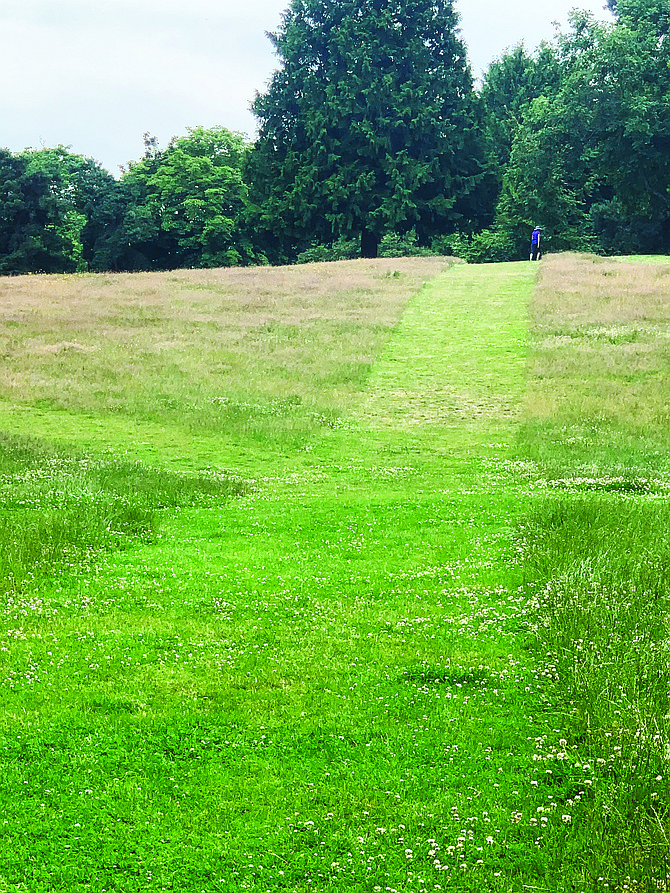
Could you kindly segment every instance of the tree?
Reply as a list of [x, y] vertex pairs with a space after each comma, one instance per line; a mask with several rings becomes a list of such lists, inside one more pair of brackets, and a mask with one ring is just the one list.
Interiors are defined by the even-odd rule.
[[109, 207], [118, 186], [113, 178], [92, 159], [72, 153], [66, 146], [36, 150], [27, 150], [16, 155], [2, 151], [0, 159], [0, 272], [69, 272], [109, 268], [104, 257], [98, 257], [100, 243], [113, 232], [119, 221], [119, 215], [110, 220]]
[[650, 31], [660, 37], [667, 34], [670, 29], [670, 5], [667, 0], [608, 0], [608, 6], [615, 15], [620, 23], [625, 25], [632, 30], [639, 30]]
[[28, 150], [22, 155], [28, 162], [28, 172], [45, 174], [50, 184], [49, 193], [59, 208], [61, 233], [69, 244], [68, 253], [78, 271], [112, 268], [106, 264], [106, 254], [101, 251], [101, 245], [110, 238], [121, 220], [118, 211], [118, 191], [115, 179], [93, 159], [71, 152], [66, 146], [36, 150]]
[[585, 13], [572, 14], [570, 34], [560, 36], [558, 48], [564, 77], [554, 97], [535, 99], [516, 134], [497, 213], [498, 225], [518, 242], [532, 224], [543, 223], [552, 235], [554, 248], [586, 248], [607, 252], [665, 252], [670, 250], [670, 52], [658, 3], [647, 8], [635, 0], [618, 0], [618, 21], [613, 25], [604, 24]]
[[256, 226], [272, 259], [290, 258], [314, 241], [331, 242], [339, 238], [360, 238], [362, 255], [374, 256], [384, 233], [416, 230], [420, 241], [484, 217], [486, 209], [482, 194], [486, 173], [485, 150], [479, 129], [480, 119], [465, 51], [457, 33], [458, 19], [451, 0], [292, 0], [278, 33], [269, 36], [282, 63], [265, 93], [257, 95], [252, 108], [259, 120], [259, 136], [246, 168]]
[[160, 151], [154, 141], [146, 137], [146, 154], [141, 161], [131, 165], [121, 178], [127, 204], [122, 226], [123, 239], [135, 254], [134, 265], [158, 268], [226, 266], [253, 261], [253, 251], [243, 232], [241, 223], [246, 200], [246, 190], [242, 173], [243, 162], [249, 148], [243, 136], [219, 127], [209, 128], [189, 128], [188, 135], [173, 139], [165, 151]]
[[[617, 218], [628, 226], [637, 219], [642, 229], [635, 250], [664, 251], [669, 248], [670, 224], [670, 49], [666, 36], [667, 22], [652, 3], [639, 19], [631, 16], [631, 0], [619, 2], [619, 21], [614, 28], [606, 30], [591, 60], [593, 125], [599, 139], [594, 151], [596, 164], [602, 178], [611, 188]], [[667, 18], [668, 4], [664, 2], [665, 14]]]
[[484, 127], [488, 138], [495, 171], [499, 186], [502, 182], [502, 176], [510, 158], [514, 136], [522, 124], [533, 100], [542, 95], [554, 96], [561, 85], [562, 73], [555, 49], [549, 44], [543, 43], [534, 54], [528, 53], [521, 43], [499, 58], [493, 61], [486, 72], [481, 90], [481, 97], [484, 109]]
[[0, 150], [0, 273], [57, 272], [73, 272], [78, 267], [73, 255], [73, 233], [81, 222], [68, 213], [72, 210], [71, 204], [63, 199], [61, 171], [49, 171], [33, 160], [29, 152], [16, 156], [4, 150]]
[[533, 102], [515, 136], [509, 162], [503, 180], [503, 186], [496, 217], [497, 228], [511, 239], [518, 257], [527, 256], [531, 229], [540, 223], [548, 235], [549, 241], [545, 238], [544, 245], [550, 244], [553, 250], [586, 250], [593, 247], [587, 236], [588, 201], [593, 187], [588, 148], [588, 119], [571, 113], [559, 100], [540, 97]]

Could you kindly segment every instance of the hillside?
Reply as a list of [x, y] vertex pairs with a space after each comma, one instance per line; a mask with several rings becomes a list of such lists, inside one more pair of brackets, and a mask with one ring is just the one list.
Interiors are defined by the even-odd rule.
[[3, 825], [0, 888], [10, 891], [388, 891], [643, 891], [663, 889], [668, 869], [668, 567], [670, 563], [666, 266], [565, 254], [531, 264], [454, 265], [444, 258], [359, 261], [280, 268], [183, 271], [163, 274], [36, 276], [0, 280], [4, 364], [0, 384], [0, 809]]

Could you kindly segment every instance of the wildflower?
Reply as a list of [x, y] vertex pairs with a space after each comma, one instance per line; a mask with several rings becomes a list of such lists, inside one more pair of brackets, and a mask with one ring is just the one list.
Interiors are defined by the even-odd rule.
[[573, 820], [572, 819], [571, 815], [565, 814], [563, 814], [561, 818], [564, 823], [569, 823]]

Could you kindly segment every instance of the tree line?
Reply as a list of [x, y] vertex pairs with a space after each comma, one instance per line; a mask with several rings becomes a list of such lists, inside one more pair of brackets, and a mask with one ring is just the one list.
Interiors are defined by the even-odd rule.
[[147, 133], [143, 158], [127, 165], [117, 180], [96, 162], [62, 147], [14, 152], [0, 149], [0, 273], [148, 270], [278, 263], [385, 254], [453, 253], [472, 261], [514, 260], [527, 256], [530, 229], [542, 224], [545, 248], [613, 254], [670, 252], [670, 3], [665, 0], [607, 0], [614, 21], [605, 23], [584, 12], [573, 12], [568, 30], [530, 52], [521, 44], [491, 63], [479, 88], [474, 83], [452, 0], [292, 0], [271, 40], [280, 63], [267, 88], [252, 104], [259, 128], [255, 141], [221, 127], [194, 127], [162, 149]]

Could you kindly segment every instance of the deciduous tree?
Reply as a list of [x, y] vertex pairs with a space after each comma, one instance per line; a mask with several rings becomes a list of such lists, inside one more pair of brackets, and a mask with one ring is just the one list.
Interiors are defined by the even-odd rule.
[[249, 147], [244, 137], [220, 127], [210, 128], [196, 127], [189, 130], [187, 135], [173, 139], [163, 152], [149, 141], [145, 157], [139, 162], [131, 165], [121, 181], [129, 203], [122, 223], [124, 239], [136, 254], [135, 263], [153, 268], [198, 267], [227, 266], [250, 262], [253, 258], [251, 246], [242, 229], [241, 220], [245, 205], [246, 189], [242, 173], [243, 162]]
[[77, 242], [84, 220], [77, 212], [62, 169], [31, 153], [24, 153], [17, 156], [0, 149], [0, 273], [53, 272], [71, 272], [77, 269]]
[[481, 92], [481, 97], [484, 109], [484, 129], [488, 138], [495, 172], [499, 184], [509, 161], [514, 137], [518, 129], [523, 123], [532, 101], [541, 95], [554, 96], [561, 85], [562, 73], [556, 51], [552, 45], [544, 43], [532, 54], [521, 43], [492, 62], [485, 74]]
[[573, 13], [571, 33], [561, 36], [558, 46], [564, 76], [555, 96], [535, 99], [515, 137], [497, 214], [499, 226], [518, 240], [536, 222], [548, 227], [554, 248], [588, 248], [605, 252], [670, 252], [670, 51], [659, 3], [651, 10], [632, 0], [619, 0], [617, 23], [605, 24], [584, 13]]

